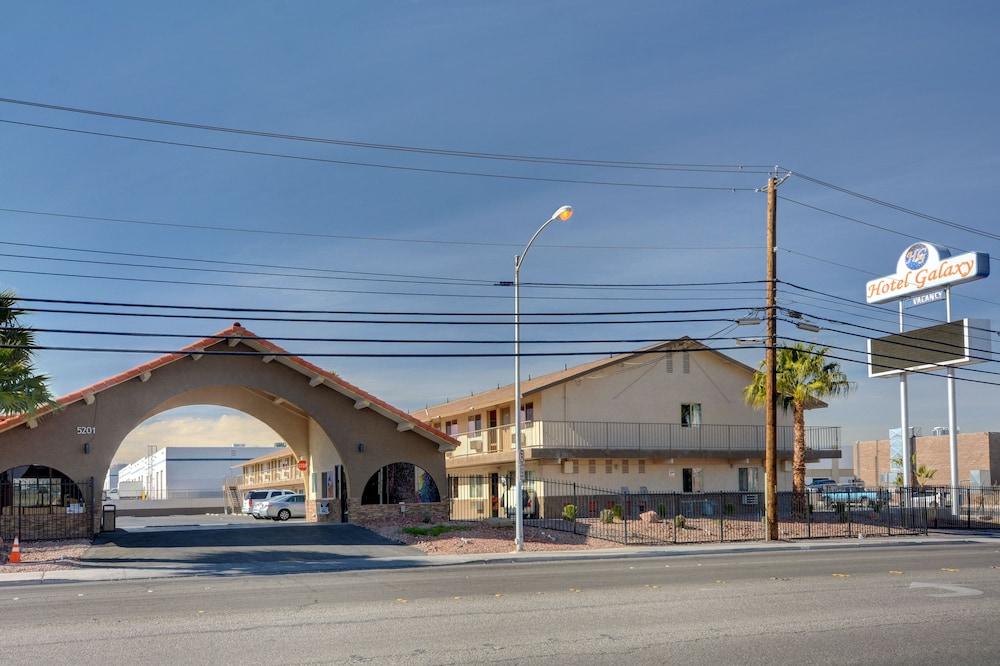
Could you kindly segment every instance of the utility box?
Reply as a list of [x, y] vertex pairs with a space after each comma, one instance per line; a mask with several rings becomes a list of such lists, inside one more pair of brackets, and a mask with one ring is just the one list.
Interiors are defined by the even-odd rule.
[[112, 504], [105, 504], [102, 509], [101, 524], [101, 532], [111, 532], [116, 530], [116, 506]]

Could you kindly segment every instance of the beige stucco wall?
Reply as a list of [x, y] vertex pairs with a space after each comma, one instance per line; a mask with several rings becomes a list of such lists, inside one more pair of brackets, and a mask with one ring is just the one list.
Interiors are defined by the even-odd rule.
[[[429, 472], [444, 496], [447, 492], [444, 457], [435, 443], [413, 431], [397, 432], [396, 423], [371, 409], [355, 409], [355, 401], [326, 386], [310, 386], [309, 377], [278, 362], [264, 363], [258, 356], [228, 357], [205, 355], [197, 360], [189, 356], [154, 370], [146, 383], [136, 378], [101, 391], [90, 406], [80, 400], [56, 412], [39, 417], [37, 428], [19, 426], [0, 433], [0, 470], [23, 465], [35, 464], [55, 467], [75, 480], [103, 479], [114, 456], [125, 436], [149, 417], [170, 408], [194, 404], [214, 404], [234, 407], [260, 419], [283, 437], [295, 453], [323, 465], [321, 471], [338, 459], [345, 466], [349, 497], [360, 498], [365, 482], [383, 465], [402, 461], [414, 463]], [[281, 398], [313, 419], [313, 424], [286, 415], [288, 411], [249, 397], [246, 388], [256, 389]], [[229, 349], [224, 341], [219, 343], [225, 351], [254, 351], [241, 344]], [[96, 434], [77, 434], [77, 427], [95, 427]], [[84, 443], [90, 443], [90, 454], [84, 452]]]
[[[625, 486], [632, 492], [639, 492], [641, 487], [646, 487], [649, 492], [683, 492], [683, 468], [702, 469], [703, 491], [738, 491], [738, 468], [743, 467], [759, 469], [760, 491], [763, 491], [764, 474], [762, 460], [751, 458], [748, 464], [744, 459], [730, 462], [717, 459], [677, 458], [672, 462], [645, 460], [645, 472], [639, 473], [638, 459], [628, 459], [628, 472], [623, 472], [622, 459], [611, 459], [612, 467], [611, 474], [606, 471], [606, 458], [597, 458], [595, 474], [589, 472], [589, 459], [579, 459], [578, 472], [566, 471], [562, 464], [534, 461], [525, 462], [526, 475], [542, 480], [574, 483], [618, 492]], [[514, 464], [500, 464], [462, 469], [452, 472], [462, 477], [498, 473], [503, 476], [514, 471]], [[792, 490], [792, 474], [784, 463], [779, 467], [778, 491]], [[460, 485], [458, 498], [467, 498], [467, 491]]]
[[[599, 421], [681, 423], [681, 404], [701, 403], [703, 424], [764, 425], [764, 411], [752, 409], [743, 399], [743, 391], [752, 378], [744, 368], [728, 362], [710, 352], [673, 352], [671, 364], [663, 354], [641, 357], [598, 370], [590, 375], [566, 382], [533, 395], [536, 419], [561, 421]], [[791, 414], [779, 409], [779, 425], [791, 425]], [[689, 373], [684, 372], [684, 355], [688, 355]]]

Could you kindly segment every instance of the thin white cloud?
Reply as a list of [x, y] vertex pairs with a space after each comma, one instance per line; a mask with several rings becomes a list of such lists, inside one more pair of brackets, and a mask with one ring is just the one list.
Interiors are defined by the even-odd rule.
[[131, 462], [144, 456], [149, 445], [160, 447], [171, 446], [229, 446], [235, 443], [243, 443], [249, 446], [268, 446], [281, 440], [280, 436], [261, 421], [243, 414], [234, 413], [215, 416], [179, 416], [148, 422], [138, 427], [125, 438], [115, 457], [116, 461]]

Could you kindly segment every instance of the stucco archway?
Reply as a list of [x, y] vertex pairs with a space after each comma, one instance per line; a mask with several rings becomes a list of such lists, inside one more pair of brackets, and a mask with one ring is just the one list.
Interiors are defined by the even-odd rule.
[[308, 461], [307, 496], [315, 495], [317, 474], [343, 464], [351, 505], [360, 504], [361, 483], [386, 464], [407, 461], [427, 470], [439, 488], [447, 488], [444, 452], [454, 448], [456, 441], [333, 374], [289, 353], [237, 325], [211, 337], [59, 399], [60, 408], [32, 417], [24, 415], [0, 421], [0, 470], [24, 464], [50, 465], [79, 480], [102, 479], [125, 436], [153, 415], [172, 408], [192, 404], [216, 404], [246, 411], [285, 436], [293, 451]]

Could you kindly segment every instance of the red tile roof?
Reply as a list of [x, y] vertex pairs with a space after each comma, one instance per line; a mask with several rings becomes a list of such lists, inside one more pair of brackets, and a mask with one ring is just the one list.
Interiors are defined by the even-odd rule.
[[[319, 376], [342, 391], [369, 402], [413, 425], [415, 430], [420, 431], [426, 436], [457, 446], [457, 440], [341, 378], [334, 373], [324, 369], [298, 356], [292, 355], [284, 349], [270, 341], [260, 337], [242, 326], [238, 321], [231, 326], [213, 335], [181, 348], [177, 353], [166, 354], [157, 358], [56, 399], [58, 405], [64, 407], [83, 399], [88, 394], [95, 395], [102, 391], [135, 378], [218, 344], [224, 343], [230, 338], [240, 338], [246, 344], [281, 356], [283, 360], [298, 366], [304, 373]], [[26, 422], [31, 418], [25, 413], [0, 420], [0, 432]], [[53, 408], [41, 408], [35, 417], [51, 412]]]

